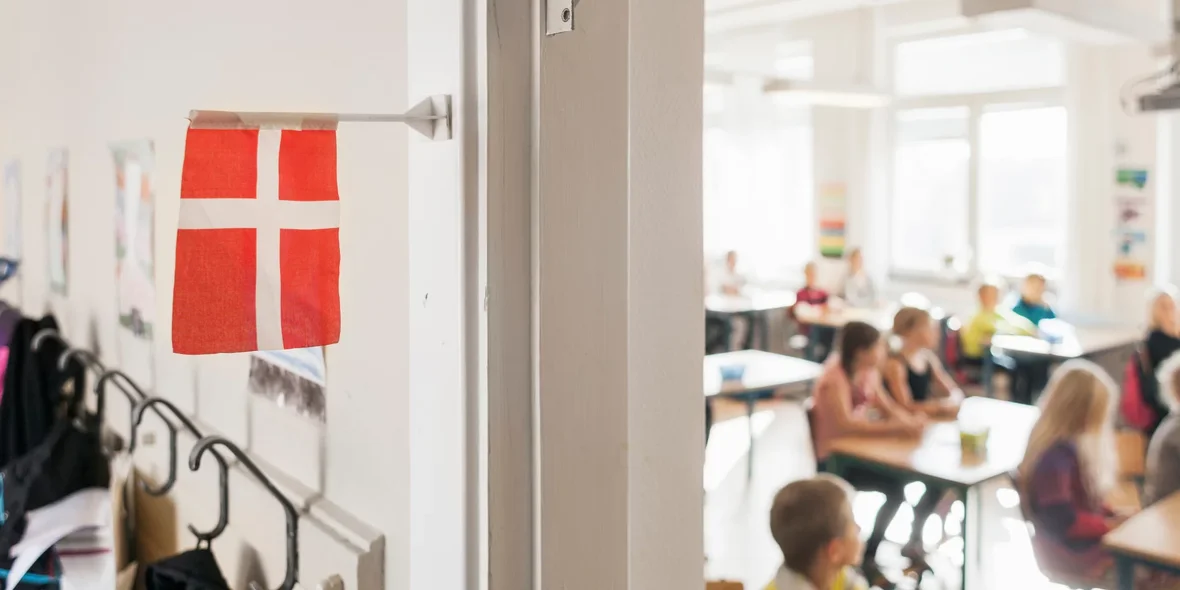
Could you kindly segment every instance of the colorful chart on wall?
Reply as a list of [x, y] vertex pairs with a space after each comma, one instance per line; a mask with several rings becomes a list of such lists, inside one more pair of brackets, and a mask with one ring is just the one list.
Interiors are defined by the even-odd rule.
[[21, 174], [20, 161], [12, 160], [5, 163], [3, 170], [3, 182], [0, 186], [0, 195], [3, 199], [4, 213], [4, 256], [19, 260], [22, 255], [21, 215]]
[[1149, 237], [1150, 227], [1150, 192], [1146, 190], [1150, 181], [1149, 171], [1142, 168], [1118, 168], [1115, 175], [1115, 251], [1114, 275], [1118, 281], [1143, 281], [1147, 279], [1151, 245]]
[[154, 147], [150, 139], [115, 143], [111, 147], [116, 176], [116, 274], [119, 323], [138, 338], [149, 340], [153, 338], [156, 313], [156, 295], [154, 277], [154, 211]]
[[819, 210], [819, 251], [822, 256], [829, 258], [840, 258], [844, 256], [846, 244], [846, 184], [837, 182], [824, 184], [820, 187]]
[[59, 295], [66, 295], [68, 282], [68, 152], [64, 148], [50, 150], [46, 175], [48, 256], [50, 287], [51, 291]]
[[320, 423], [326, 422], [326, 370], [323, 347], [277, 351], [254, 352], [251, 359], [248, 390], [253, 394], [270, 400], [280, 407], [289, 408], [295, 413]]

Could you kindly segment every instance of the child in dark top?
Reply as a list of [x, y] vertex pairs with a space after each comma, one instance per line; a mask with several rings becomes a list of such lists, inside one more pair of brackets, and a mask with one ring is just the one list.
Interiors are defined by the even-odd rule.
[[1177, 304], [1171, 288], [1164, 288], [1155, 292], [1151, 300], [1148, 325], [1149, 332], [1144, 345], [1150, 366], [1141, 368], [1144, 373], [1141, 378], [1143, 399], [1155, 412], [1158, 421], [1146, 433], [1150, 436], [1169, 412], [1169, 407], [1161, 397], [1159, 387], [1152, 378], [1164, 361], [1180, 350], [1180, 321], [1177, 314]]
[[[820, 308], [820, 312], [826, 312], [830, 297], [828, 292], [818, 286], [817, 281], [818, 266], [815, 262], [810, 262], [804, 267], [805, 285], [796, 292], [796, 307], [801, 306]], [[822, 360], [831, 349], [835, 334], [835, 330], [831, 327], [815, 325], [801, 325], [801, 331], [808, 335], [808, 345], [804, 356], [814, 361]]]
[[828, 292], [819, 287], [817, 281], [818, 265], [814, 262], [808, 262], [804, 268], [805, 286], [796, 292], [797, 299], [796, 304], [804, 304], [817, 307], [822, 307], [827, 306], [830, 297]]
[[[935, 322], [928, 311], [913, 307], [904, 307], [895, 316], [892, 332], [900, 341], [901, 346], [886, 362], [884, 375], [886, 389], [900, 406], [935, 417], [955, 417], [963, 396], [962, 392], [943, 366], [933, 349], [937, 345], [938, 335]], [[947, 490], [939, 486], [928, 485], [921, 499], [914, 509], [914, 518], [909, 541], [901, 553], [913, 562], [918, 570], [924, 567], [926, 553], [922, 539], [924, 526]], [[934, 393], [936, 381], [939, 396]]]
[[1149, 333], [1146, 343], [1147, 350], [1153, 370], [1158, 367], [1169, 357], [1180, 349], [1180, 322], [1178, 318], [1176, 301], [1170, 289], [1162, 289], [1155, 294], [1152, 301], [1149, 323]]
[[1055, 574], [1068, 575], [1070, 580], [1092, 581], [1095, 587], [1112, 587], [1112, 557], [1102, 546], [1102, 537], [1124, 520], [1104, 505], [1103, 498], [1112, 488], [1118, 472], [1114, 454], [1113, 409], [1117, 389], [1110, 377], [1099, 367], [1086, 361], [1069, 361], [1055, 373], [1041, 401], [1042, 411], [1031, 432], [1025, 455], [1019, 467], [1019, 483], [1023, 511], [1034, 526], [1033, 549], [1040, 568], [1053, 580]]

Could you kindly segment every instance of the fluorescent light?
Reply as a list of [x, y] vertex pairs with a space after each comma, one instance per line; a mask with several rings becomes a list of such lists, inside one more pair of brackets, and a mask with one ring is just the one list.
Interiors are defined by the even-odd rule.
[[774, 97], [775, 101], [780, 104], [796, 106], [801, 105], [838, 107], [846, 108], [867, 109], [879, 108], [887, 105], [892, 98], [889, 94], [872, 88], [854, 85], [836, 85], [797, 80], [773, 79], [765, 84], [763, 90]]

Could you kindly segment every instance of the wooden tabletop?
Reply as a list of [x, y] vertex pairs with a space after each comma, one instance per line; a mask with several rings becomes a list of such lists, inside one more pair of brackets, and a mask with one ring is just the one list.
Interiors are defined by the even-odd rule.
[[[831, 448], [833, 453], [879, 464], [898, 470], [923, 475], [954, 484], [970, 487], [1008, 473], [1017, 467], [1022, 459], [1030, 431], [1040, 412], [1034, 407], [981, 397], [972, 397], [964, 401], [958, 420], [931, 423], [921, 438], [887, 437], [851, 437], [836, 439]], [[980, 457], [966, 457], [962, 454], [959, 434], [960, 424], [987, 425], [990, 429], [987, 446], [987, 453]]]
[[781, 290], [777, 291], [753, 291], [739, 295], [710, 294], [705, 297], [705, 308], [710, 312], [724, 314], [745, 313], [767, 311], [790, 308], [796, 301], [796, 294], [791, 291]]
[[1176, 493], [1137, 514], [1104, 537], [1104, 544], [1110, 551], [1150, 562], [1173, 567], [1180, 567], [1180, 493]]
[[[822, 366], [816, 363], [796, 358], [755, 350], [745, 350], [704, 356], [704, 392], [705, 398], [720, 395], [740, 395], [746, 393], [771, 390], [785, 387], [806, 385], [818, 377], [822, 371]], [[739, 365], [745, 367], [741, 380], [723, 382], [720, 368]]]
[[993, 349], [1012, 355], [1031, 355], [1047, 357], [1056, 360], [1068, 360], [1098, 353], [1135, 343], [1143, 338], [1140, 330], [1126, 328], [1093, 328], [1079, 327], [1057, 343], [1051, 343], [1033, 336], [999, 335], [994, 337], [992, 343]]

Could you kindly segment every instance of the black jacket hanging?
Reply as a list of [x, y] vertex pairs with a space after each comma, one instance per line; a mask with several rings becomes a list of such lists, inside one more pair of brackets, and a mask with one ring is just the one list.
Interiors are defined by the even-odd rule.
[[57, 361], [65, 349], [63, 343], [53, 338], [44, 338], [38, 351], [32, 351], [32, 341], [35, 334], [43, 329], [59, 329], [54, 316], [48, 315], [39, 320], [25, 318], [18, 322], [12, 336], [4, 384], [3, 396], [0, 400], [0, 467], [6, 466], [17, 457], [24, 456], [44, 441], [60, 417], [64, 386], [68, 382], [78, 397], [85, 393], [85, 368], [79, 360], [72, 360], [65, 372], [57, 370]]
[[231, 590], [213, 555], [208, 549], [195, 549], [162, 560], [147, 567], [144, 578], [146, 590]]

